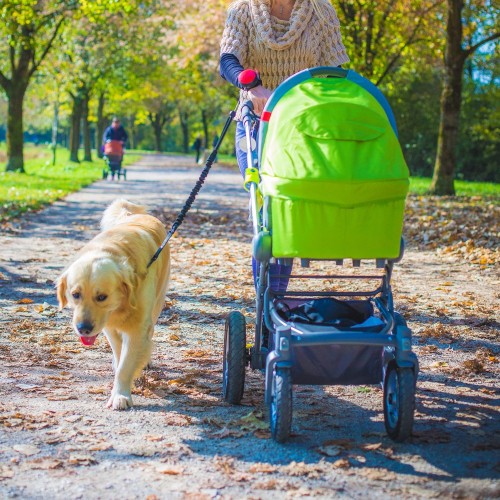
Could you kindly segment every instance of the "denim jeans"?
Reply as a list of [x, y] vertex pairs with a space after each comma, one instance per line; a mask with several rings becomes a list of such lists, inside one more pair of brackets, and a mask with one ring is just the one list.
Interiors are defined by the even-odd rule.
[[[287, 288], [289, 280], [288, 276], [291, 274], [292, 266], [290, 265], [270, 264], [269, 269], [271, 285], [272, 290], [280, 292], [285, 292]], [[247, 154], [240, 147], [240, 142], [245, 136], [245, 129], [242, 122], [237, 122], [235, 138], [235, 146], [236, 156], [239, 168], [242, 175], [244, 178], [247, 165]], [[256, 281], [258, 270], [258, 266], [256, 261], [252, 256], [252, 266], [254, 285], [256, 285]], [[252, 132], [252, 137], [257, 141], [258, 127], [258, 123], [254, 125]], [[283, 275], [284, 277], [280, 278], [276, 275]]]

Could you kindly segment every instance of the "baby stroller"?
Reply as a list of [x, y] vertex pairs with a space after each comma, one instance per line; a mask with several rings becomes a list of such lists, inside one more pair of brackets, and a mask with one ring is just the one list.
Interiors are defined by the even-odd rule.
[[[247, 345], [245, 317], [237, 310], [228, 314], [225, 326], [223, 368], [223, 396], [228, 403], [239, 404], [243, 395], [246, 365], [265, 372], [265, 401], [269, 408], [271, 435], [278, 442], [285, 442], [291, 433], [293, 384], [322, 385], [348, 384], [353, 385], [382, 384], [385, 428], [389, 436], [396, 441], [403, 441], [412, 433], [418, 360], [411, 348], [411, 332], [402, 316], [394, 310], [391, 281], [394, 264], [402, 258], [404, 247], [401, 235], [409, 174], [398, 142], [394, 116], [384, 96], [375, 86], [355, 72], [339, 68], [319, 67], [298, 73], [281, 84], [271, 96], [260, 119], [258, 151], [251, 137], [251, 128], [256, 119], [250, 101], [243, 106], [248, 166], [245, 184], [250, 193], [253, 228], [253, 255], [258, 264], [254, 345]], [[294, 259], [307, 269], [313, 263], [321, 267], [343, 265], [341, 275], [312, 274], [304, 269], [288, 277], [293, 290], [279, 291], [271, 288], [269, 263], [288, 264]], [[339, 289], [337, 284], [354, 282], [370, 286], [351, 290]], [[358, 270], [362, 260], [372, 260], [375, 271]], [[336, 283], [320, 291], [315, 290], [315, 283]]]
[[123, 142], [116, 140], [107, 140], [104, 145], [104, 155], [105, 167], [103, 170], [103, 179], [107, 179], [110, 174], [113, 181], [115, 177], [115, 174], [118, 181], [122, 176], [125, 181], [126, 179], [126, 169], [122, 169], [122, 164], [124, 152]]

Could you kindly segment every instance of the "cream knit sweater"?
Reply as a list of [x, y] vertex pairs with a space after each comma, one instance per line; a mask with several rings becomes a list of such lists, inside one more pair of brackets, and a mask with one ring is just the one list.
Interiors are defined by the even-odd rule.
[[259, 72], [264, 87], [273, 90], [284, 80], [299, 71], [317, 66], [337, 66], [349, 61], [340, 33], [340, 24], [334, 9], [328, 0], [322, 0], [320, 3], [323, 9], [323, 20], [317, 15], [310, 0], [296, 0], [289, 22], [280, 20], [270, 14], [270, 0], [237, 0], [229, 7], [227, 19], [221, 42], [221, 53], [234, 53], [244, 68], [252, 68]]

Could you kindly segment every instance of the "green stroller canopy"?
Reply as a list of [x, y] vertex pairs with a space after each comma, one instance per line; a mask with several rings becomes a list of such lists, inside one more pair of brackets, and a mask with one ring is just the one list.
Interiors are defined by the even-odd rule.
[[409, 173], [396, 135], [387, 112], [388, 105], [362, 85], [348, 78], [307, 78], [293, 86], [293, 78], [284, 83], [285, 89], [276, 89], [280, 99], [271, 100], [260, 135], [260, 166], [262, 194], [270, 200], [273, 255], [277, 257], [326, 258], [396, 258], [399, 254], [405, 200], [409, 183]]

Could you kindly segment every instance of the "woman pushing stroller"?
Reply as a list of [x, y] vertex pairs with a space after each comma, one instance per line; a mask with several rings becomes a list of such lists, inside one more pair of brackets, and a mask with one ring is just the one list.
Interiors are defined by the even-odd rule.
[[[243, 177], [247, 166], [247, 156], [240, 146], [240, 142], [245, 136], [245, 130], [241, 120], [241, 105], [248, 100], [252, 101], [255, 114], [261, 114], [269, 97], [277, 86], [293, 74], [305, 69], [318, 66], [337, 67], [349, 61], [341, 36], [339, 20], [333, 7], [328, 0], [236, 0], [229, 9], [221, 44], [220, 66], [221, 76], [240, 89], [240, 106], [236, 115], [237, 122], [235, 144], [238, 164]], [[272, 264], [270, 269], [272, 289], [284, 291], [289, 281], [285, 278], [280, 279], [272, 275], [290, 275], [292, 266]], [[239, 76], [246, 69], [253, 69], [257, 71], [257, 77], [245, 84], [240, 83]], [[256, 263], [253, 259], [254, 281], [256, 274]], [[258, 125], [252, 131], [256, 138]]]
[[[288, 440], [292, 429], [293, 385], [383, 385], [384, 422], [388, 435], [398, 443], [410, 437], [413, 425], [418, 361], [411, 348], [413, 335], [404, 318], [396, 312], [390, 282], [394, 264], [402, 258], [404, 245], [401, 238], [409, 174], [398, 139], [394, 115], [380, 89], [359, 74], [337, 67], [348, 61], [339, 31], [339, 23], [333, 8], [327, 0], [237, 0], [230, 8], [221, 45], [221, 75], [241, 89], [236, 138], [237, 159], [250, 195], [253, 230], [253, 265], [256, 296], [254, 343], [247, 343], [245, 316], [239, 311], [230, 312], [225, 321], [223, 363], [223, 398], [231, 404], [240, 404], [244, 391], [246, 366], [264, 371], [265, 402], [269, 409], [271, 437], [279, 443]], [[352, 267], [361, 267], [361, 261], [374, 260], [378, 272], [328, 273], [329, 262], [340, 266], [352, 259]], [[292, 259], [300, 259], [302, 268], [315, 261], [314, 273], [290, 273]], [[254, 158], [254, 144], [258, 125], [258, 154]], [[288, 280], [294, 280], [293, 290], [287, 290]]]
[[110, 126], [106, 128], [103, 137], [103, 142], [102, 149], [106, 163], [107, 168], [103, 173], [103, 177], [106, 178], [111, 174], [111, 180], [114, 180], [116, 174], [118, 180], [122, 175], [125, 180], [126, 176], [126, 171], [122, 169], [122, 164], [125, 146], [128, 140], [128, 136], [118, 117], [114, 117]]

